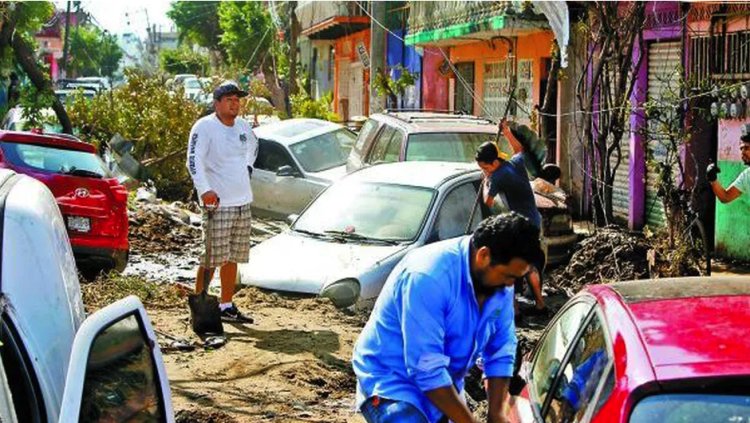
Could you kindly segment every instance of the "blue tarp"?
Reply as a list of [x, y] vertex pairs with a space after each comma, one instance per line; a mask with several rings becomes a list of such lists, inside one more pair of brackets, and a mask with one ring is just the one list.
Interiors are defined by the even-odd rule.
[[387, 64], [391, 78], [399, 78], [400, 72], [393, 68], [397, 65], [401, 65], [408, 70], [420, 74], [414, 86], [409, 88], [403, 97], [399, 99], [400, 107], [405, 108], [421, 108], [421, 83], [422, 63], [421, 56], [419, 56], [413, 46], [405, 46], [403, 40], [405, 33], [404, 29], [399, 29], [387, 34]]

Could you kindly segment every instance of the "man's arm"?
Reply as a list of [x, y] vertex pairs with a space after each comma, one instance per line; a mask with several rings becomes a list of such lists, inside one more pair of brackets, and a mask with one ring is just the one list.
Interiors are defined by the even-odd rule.
[[210, 188], [205, 172], [205, 162], [209, 149], [210, 138], [201, 131], [200, 125], [196, 124], [192, 128], [189, 139], [187, 157], [187, 167], [197, 192], [204, 204], [209, 205], [213, 205], [218, 199], [215, 192]]
[[515, 330], [513, 298], [513, 289], [506, 288], [502, 294], [504, 296], [502, 303], [499, 307], [500, 314], [494, 323], [493, 332], [490, 336], [490, 341], [483, 352], [484, 373], [488, 380], [488, 390], [489, 408], [488, 421], [492, 423], [506, 421], [506, 405], [508, 393], [509, 379], [513, 374], [517, 345]]
[[450, 302], [448, 286], [443, 290], [434, 288], [440, 285], [432, 276], [419, 273], [410, 273], [401, 283], [401, 310], [400, 317], [403, 340], [405, 365], [409, 378], [431, 401], [439, 409], [455, 423], [474, 423], [471, 413], [466, 405], [462, 403], [453, 385], [453, 381], [447, 369], [451, 358], [445, 354], [445, 327], [447, 323], [445, 319]]
[[508, 395], [509, 378], [490, 377], [488, 380], [488, 423], [505, 423], [507, 419], [506, 399]]
[[434, 404], [454, 423], [475, 423], [475, 419], [466, 405], [462, 402], [456, 389], [452, 385], [425, 392], [430, 401]]
[[728, 203], [734, 200], [740, 196], [742, 192], [734, 186], [730, 186], [728, 190], [725, 190], [717, 179], [710, 183], [712, 190], [718, 199], [723, 203]]
[[508, 141], [511, 148], [514, 152], [514, 154], [517, 154], [524, 151], [523, 146], [517, 139], [513, 134], [509, 126], [504, 119], [501, 123], [501, 131], [504, 136]]
[[251, 179], [254, 167], [254, 165], [257, 159], [259, 150], [259, 141], [250, 128], [249, 133], [249, 143], [247, 151], [247, 164], [248, 172]]

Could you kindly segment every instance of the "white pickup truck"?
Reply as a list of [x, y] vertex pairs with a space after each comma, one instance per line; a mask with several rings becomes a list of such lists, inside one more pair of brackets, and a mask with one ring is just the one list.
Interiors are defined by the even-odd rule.
[[161, 355], [152, 326], [140, 301], [135, 297], [129, 297], [85, 317], [74, 259], [62, 216], [52, 194], [40, 181], [0, 168], [0, 422], [156, 421], [174, 422], [169, 385]]

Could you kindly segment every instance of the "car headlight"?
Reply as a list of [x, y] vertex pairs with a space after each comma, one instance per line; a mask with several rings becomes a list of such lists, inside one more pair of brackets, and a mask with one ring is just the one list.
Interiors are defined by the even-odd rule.
[[327, 285], [320, 293], [320, 297], [330, 298], [336, 307], [342, 308], [351, 306], [358, 300], [360, 293], [360, 284], [355, 278], [346, 278]]

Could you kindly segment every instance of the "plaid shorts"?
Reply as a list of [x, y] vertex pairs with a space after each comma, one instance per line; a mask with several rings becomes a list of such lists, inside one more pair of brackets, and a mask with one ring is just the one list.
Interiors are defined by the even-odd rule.
[[208, 213], [204, 211], [202, 216], [203, 226], [203, 244], [204, 250], [201, 258], [200, 265], [206, 265], [206, 253], [208, 252], [209, 267], [219, 267], [229, 262], [238, 263], [247, 263], [249, 258], [251, 227], [251, 213], [250, 204], [232, 207], [220, 207], [213, 213], [209, 223]]

